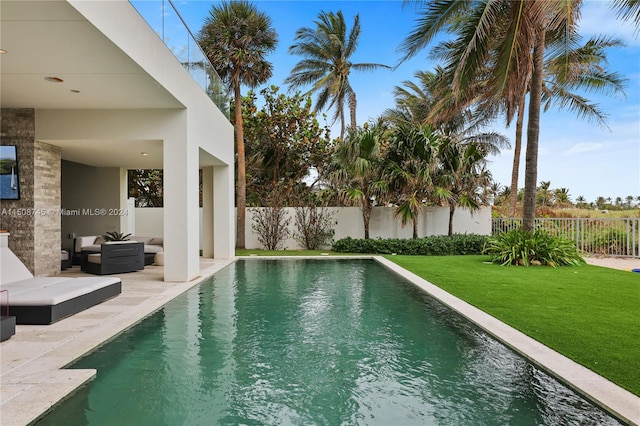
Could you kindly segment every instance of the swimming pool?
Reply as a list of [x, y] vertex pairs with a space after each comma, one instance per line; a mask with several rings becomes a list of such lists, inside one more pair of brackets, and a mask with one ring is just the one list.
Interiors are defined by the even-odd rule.
[[618, 422], [423, 293], [407, 281], [374, 262], [363, 260], [336, 261], [318, 260], [249, 260], [236, 262], [166, 306], [130, 330], [74, 364], [71, 368], [97, 368], [96, 379], [39, 421], [37, 425], [84, 424], [187, 425], [244, 424], [357, 424], [370, 425], [449, 424], [453, 425], [552, 424], [609, 425]]

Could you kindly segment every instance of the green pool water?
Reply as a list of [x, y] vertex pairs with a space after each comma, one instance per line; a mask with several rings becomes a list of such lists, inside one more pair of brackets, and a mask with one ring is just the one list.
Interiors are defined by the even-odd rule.
[[97, 377], [36, 424], [43, 425], [447, 425], [606, 425], [619, 423], [446, 308], [438, 304], [408, 282], [371, 260], [249, 260], [236, 262], [172, 302], [125, 333], [75, 363], [71, 368], [97, 368]]

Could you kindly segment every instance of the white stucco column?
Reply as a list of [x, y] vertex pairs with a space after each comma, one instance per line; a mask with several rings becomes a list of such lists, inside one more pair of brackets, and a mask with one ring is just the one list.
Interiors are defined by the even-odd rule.
[[203, 239], [202, 241], [203, 257], [211, 258], [215, 257], [214, 246], [214, 192], [214, 175], [213, 166], [202, 168], [202, 188], [203, 210], [203, 227], [202, 231]]
[[199, 168], [198, 149], [190, 146], [187, 140], [187, 130], [184, 128], [184, 140], [165, 140], [163, 150], [164, 173], [163, 175], [164, 195], [164, 281], [189, 281], [199, 275], [199, 193], [198, 173]]
[[213, 206], [215, 213], [213, 218], [214, 236], [214, 257], [222, 259], [230, 258], [235, 256], [235, 216], [234, 212], [235, 207], [233, 166], [215, 166], [213, 169], [213, 182], [214, 186], [213, 197]]

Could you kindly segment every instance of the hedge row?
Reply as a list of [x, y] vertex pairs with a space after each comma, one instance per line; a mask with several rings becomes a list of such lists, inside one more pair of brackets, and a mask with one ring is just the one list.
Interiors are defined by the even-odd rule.
[[456, 234], [451, 236], [434, 236], [416, 239], [354, 239], [349, 237], [336, 241], [333, 246], [333, 250], [337, 252], [344, 253], [385, 254], [390, 254], [395, 253], [399, 255], [473, 255], [482, 254], [483, 249], [488, 236], [472, 234]]

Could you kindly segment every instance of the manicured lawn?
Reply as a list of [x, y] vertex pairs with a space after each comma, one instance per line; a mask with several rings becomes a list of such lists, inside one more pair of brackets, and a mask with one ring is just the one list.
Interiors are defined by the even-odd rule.
[[485, 256], [385, 256], [390, 260], [517, 329], [636, 394], [640, 396], [640, 274], [587, 265], [576, 267], [506, 267], [483, 263], [489, 259]]
[[338, 253], [327, 250], [276, 250], [272, 251], [268, 250], [262, 250], [236, 249], [235, 252], [236, 256], [248, 256], [252, 255], [265, 256], [317, 256], [326, 253], [329, 255], [346, 255], [343, 253]]

